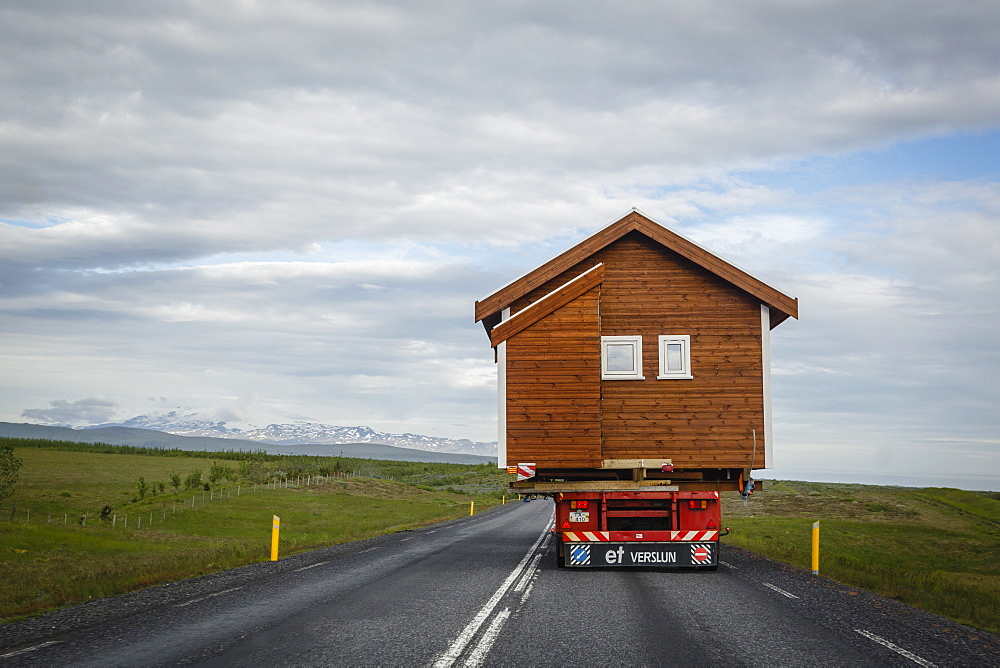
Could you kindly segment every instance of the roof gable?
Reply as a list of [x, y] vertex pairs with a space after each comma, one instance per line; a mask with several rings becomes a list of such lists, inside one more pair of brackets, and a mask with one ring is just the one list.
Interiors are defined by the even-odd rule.
[[789, 317], [798, 318], [798, 300], [771, 287], [685, 238], [667, 229], [634, 210], [627, 215], [549, 261], [475, 304], [475, 321], [494, 318], [496, 314], [517, 300], [630, 232], [638, 232], [700, 266], [753, 296], [768, 306], [771, 312], [771, 329]]
[[598, 264], [512, 316], [490, 330], [491, 345], [495, 347], [501, 342], [528, 328], [546, 316], [597, 286], [604, 280], [604, 268], [602, 264]]

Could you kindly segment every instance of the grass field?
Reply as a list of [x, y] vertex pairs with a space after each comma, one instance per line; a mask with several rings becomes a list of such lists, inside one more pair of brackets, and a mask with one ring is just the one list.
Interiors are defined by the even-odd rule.
[[[170, 473], [185, 477], [197, 470], [206, 482], [214, 461], [199, 457], [165, 457], [17, 447], [15, 454], [24, 461], [15, 495], [16, 508], [12, 522], [10, 499], [0, 511], [0, 566], [5, 576], [0, 582], [0, 618], [5, 620], [64, 605], [264, 560], [269, 557], [272, 514], [281, 517], [281, 555], [407, 529], [466, 515], [473, 500], [478, 511], [500, 502], [505, 477], [495, 467], [340, 460], [337, 464], [347, 472], [365, 466], [370, 474], [414, 479], [421, 486], [340, 472], [317, 480], [314, 472], [297, 473], [273, 486], [220, 479], [206, 489], [174, 490]], [[470, 486], [481, 493], [471, 495], [449, 490]], [[145, 481], [145, 494], [139, 499], [139, 477]], [[288, 462], [276, 462], [275, 469], [289, 469]], [[313, 461], [321, 466], [332, 462]]]
[[744, 506], [737, 494], [726, 494], [723, 505], [724, 523], [734, 530], [724, 541], [757, 553], [811, 570], [811, 530], [813, 521], [820, 521], [820, 575], [886, 596], [967, 624], [996, 632], [1000, 631], [1000, 500], [994, 495], [951, 489], [932, 488], [920, 489], [843, 484], [778, 481], [770, 483]]
[[[0, 620], [267, 559], [272, 515], [281, 516], [281, 555], [369, 537], [466, 515], [473, 500], [479, 510], [500, 502], [508, 477], [492, 465], [478, 466], [322, 458], [258, 457], [255, 461], [184, 456], [176, 451], [167, 456], [96, 446], [36, 444], [45, 447], [18, 447], [16, 453], [24, 462], [16, 489], [17, 506], [12, 519], [10, 499], [0, 511], [0, 567], [6, 576], [0, 582]], [[821, 521], [821, 575], [984, 629], [1000, 631], [1000, 500], [992, 495], [949, 489], [920, 489], [783, 481], [770, 483], [744, 506], [736, 493], [723, 495], [724, 523], [734, 529], [725, 542], [810, 570], [811, 524]], [[172, 479], [187, 481], [197, 471], [200, 484], [174, 489]]]

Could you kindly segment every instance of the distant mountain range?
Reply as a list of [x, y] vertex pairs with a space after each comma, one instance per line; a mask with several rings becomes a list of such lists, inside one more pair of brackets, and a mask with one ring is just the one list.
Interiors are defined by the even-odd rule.
[[466, 439], [449, 439], [408, 433], [394, 434], [376, 431], [366, 426], [338, 426], [302, 421], [281, 424], [273, 423], [263, 427], [244, 424], [236, 426], [227, 421], [207, 419], [200, 413], [193, 411], [171, 411], [163, 414], [137, 416], [121, 422], [101, 424], [81, 428], [86, 429], [121, 427], [154, 430], [182, 436], [233, 439], [284, 445], [366, 443], [379, 444], [430, 451], [477, 455], [495, 457], [497, 453], [497, 444], [493, 442], [476, 442]]
[[[279, 428], [284, 426], [297, 427], [306, 425], [270, 425], [258, 432], [284, 436], [282, 441], [242, 438], [243, 429], [228, 429], [225, 437], [179, 434], [159, 430], [119, 425], [103, 425], [81, 428], [19, 423], [0, 422], [0, 436], [90, 443], [99, 442], [110, 444], [203, 451], [241, 450], [246, 451], [262, 450], [274, 454], [354, 457], [405, 461], [477, 464], [496, 461], [496, 457], [472, 454], [402, 447], [377, 440], [378, 433], [364, 427], [332, 427], [341, 434], [349, 434], [351, 429], [356, 429], [359, 435], [371, 437], [368, 441], [339, 442], [295, 441], [295, 430], [285, 431]], [[389, 437], [413, 436], [432, 446], [447, 443], [460, 443], [464, 442], [411, 435], [385, 435]], [[303, 429], [298, 434], [320, 434], [319, 430], [310, 431]], [[466, 442], [473, 445], [491, 445]]]

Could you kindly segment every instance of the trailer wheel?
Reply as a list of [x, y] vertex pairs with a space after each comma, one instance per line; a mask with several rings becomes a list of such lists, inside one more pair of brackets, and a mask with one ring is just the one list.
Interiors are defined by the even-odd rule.
[[563, 544], [560, 540], [556, 545], [554, 552], [555, 556], [556, 564], [558, 568], [566, 568], [564, 553]]

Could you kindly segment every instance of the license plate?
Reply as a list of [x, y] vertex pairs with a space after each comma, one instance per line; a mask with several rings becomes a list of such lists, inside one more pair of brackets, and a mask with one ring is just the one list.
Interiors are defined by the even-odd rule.
[[576, 523], [582, 523], [589, 522], [589, 512], [585, 511], [570, 511], [569, 516], [569, 521]]

